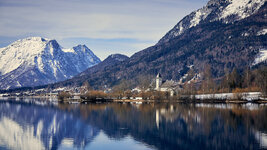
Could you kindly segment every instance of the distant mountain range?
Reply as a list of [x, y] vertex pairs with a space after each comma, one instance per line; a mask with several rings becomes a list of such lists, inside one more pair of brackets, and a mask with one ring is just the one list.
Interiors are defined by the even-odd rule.
[[60, 46], [57, 41], [39, 37], [31, 37], [25, 39], [19, 40], [13, 43], [6, 47], [0, 49], [0, 89], [8, 89], [20, 87], [30, 87], [42, 85], [56, 82], [65, 80], [72, 77], [85, 70], [89, 67], [93, 66], [101, 62], [99, 58], [88, 48], [84, 45], [79, 45], [74, 47], [70, 49], [65, 49]]
[[219, 77], [224, 75], [226, 70], [230, 71], [236, 68], [241, 71], [248, 67], [252, 67], [256, 65], [266, 64], [267, 56], [267, 5], [266, 0], [210, 0], [207, 5], [185, 17], [172, 29], [155, 45], [137, 53], [116, 65], [108, 66], [97, 71], [85, 71], [78, 81], [78, 76], [72, 79], [53, 85], [54, 87], [80, 85], [87, 80], [95, 88], [111, 87], [117, 84], [122, 80], [124, 80], [136, 82], [139, 76], [152, 76], [161, 73], [163, 79], [171, 79], [178, 80], [186, 74], [191, 66], [194, 66], [195, 73], [201, 73], [208, 64], [212, 67], [212, 72], [214, 77]]

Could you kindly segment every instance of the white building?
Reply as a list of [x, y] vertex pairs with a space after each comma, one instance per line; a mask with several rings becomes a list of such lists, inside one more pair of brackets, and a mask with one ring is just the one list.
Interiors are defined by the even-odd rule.
[[174, 96], [175, 93], [178, 93], [179, 90], [181, 90], [181, 87], [178, 82], [176, 82], [172, 80], [166, 80], [164, 83], [161, 76], [159, 72], [158, 75], [156, 77], [156, 85], [155, 90], [158, 91], [166, 92], [170, 92], [170, 96]]
[[162, 78], [159, 72], [158, 75], [156, 77], [156, 89], [154, 90], [160, 91], [160, 88], [162, 84]]

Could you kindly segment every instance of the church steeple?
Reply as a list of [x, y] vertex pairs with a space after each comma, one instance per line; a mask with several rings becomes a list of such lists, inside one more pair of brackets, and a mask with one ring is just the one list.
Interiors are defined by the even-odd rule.
[[159, 72], [156, 77], [156, 90], [159, 91], [160, 91], [160, 87], [162, 84], [162, 80], [161, 75]]

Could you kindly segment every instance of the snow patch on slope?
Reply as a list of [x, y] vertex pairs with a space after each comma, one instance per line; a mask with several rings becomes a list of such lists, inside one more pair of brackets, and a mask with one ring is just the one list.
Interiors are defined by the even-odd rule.
[[247, 17], [253, 13], [257, 10], [264, 4], [266, 0], [229, 0], [230, 4], [225, 8], [221, 14], [221, 15], [219, 19], [223, 19], [228, 17], [232, 15], [236, 15], [240, 18], [238, 19], [243, 19]]
[[21, 87], [21, 85], [19, 81], [17, 81], [17, 86], [20, 87]]
[[71, 53], [75, 53], [74, 49], [72, 48], [70, 49], [62, 49], [63, 51], [67, 53], [67, 52]]
[[255, 65], [265, 61], [267, 61], [267, 49], [264, 49], [260, 50], [253, 63], [253, 65]]
[[262, 35], [266, 35], [267, 33], [267, 29], [264, 29], [260, 30], [257, 34], [258, 36]]
[[204, 9], [200, 9], [196, 11], [195, 14], [194, 18], [190, 21], [191, 25], [190, 23], [190, 28], [199, 24], [201, 20], [207, 19], [205, 18], [210, 14], [211, 10], [207, 9], [208, 10]]

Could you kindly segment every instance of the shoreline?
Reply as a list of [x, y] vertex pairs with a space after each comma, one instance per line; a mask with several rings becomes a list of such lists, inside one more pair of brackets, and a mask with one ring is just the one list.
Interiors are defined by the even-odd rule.
[[[41, 96], [37, 95], [33, 96], [6, 96], [4, 97], [0, 96], [0, 99], [5, 100], [12, 99], [17, 100], [28, 99], [26, 98], [34, 99], [38, 99], [48, 101], [55, 101], [65, 103], [91, 103], [98, 102], [96, 103], [113, 102], [134, 103], [140, 103], [138, 104], [145, 103], [234, 103], [238, 104], [245, 103], [267, 103], [267, 98], [265, 98], [258, 92], [250, 92], [250, 95], [254, 95], [250, 97], [249, 98], [246, 94], [247, 97], [240, 97], [236, 100], [235, 97], [225, 97], [213, 96], [216, 95], [222, 95], [220, 94], [226, 95], [233, 94], [235, 93], [224, 93], [210, 94], [190, 95], [183, 95], [181, 99], [172, 99], [166, 100], [168, 99], [162, 100], [154, 100], [134, 99], [111, 99], [113, 98], [105, 99], [96, 99], [92, 100], [67, 98], [63, 99], [65, 100], [61, 100], [56, 96]], [[254, 94], [256, 93], [257, 95]]]

